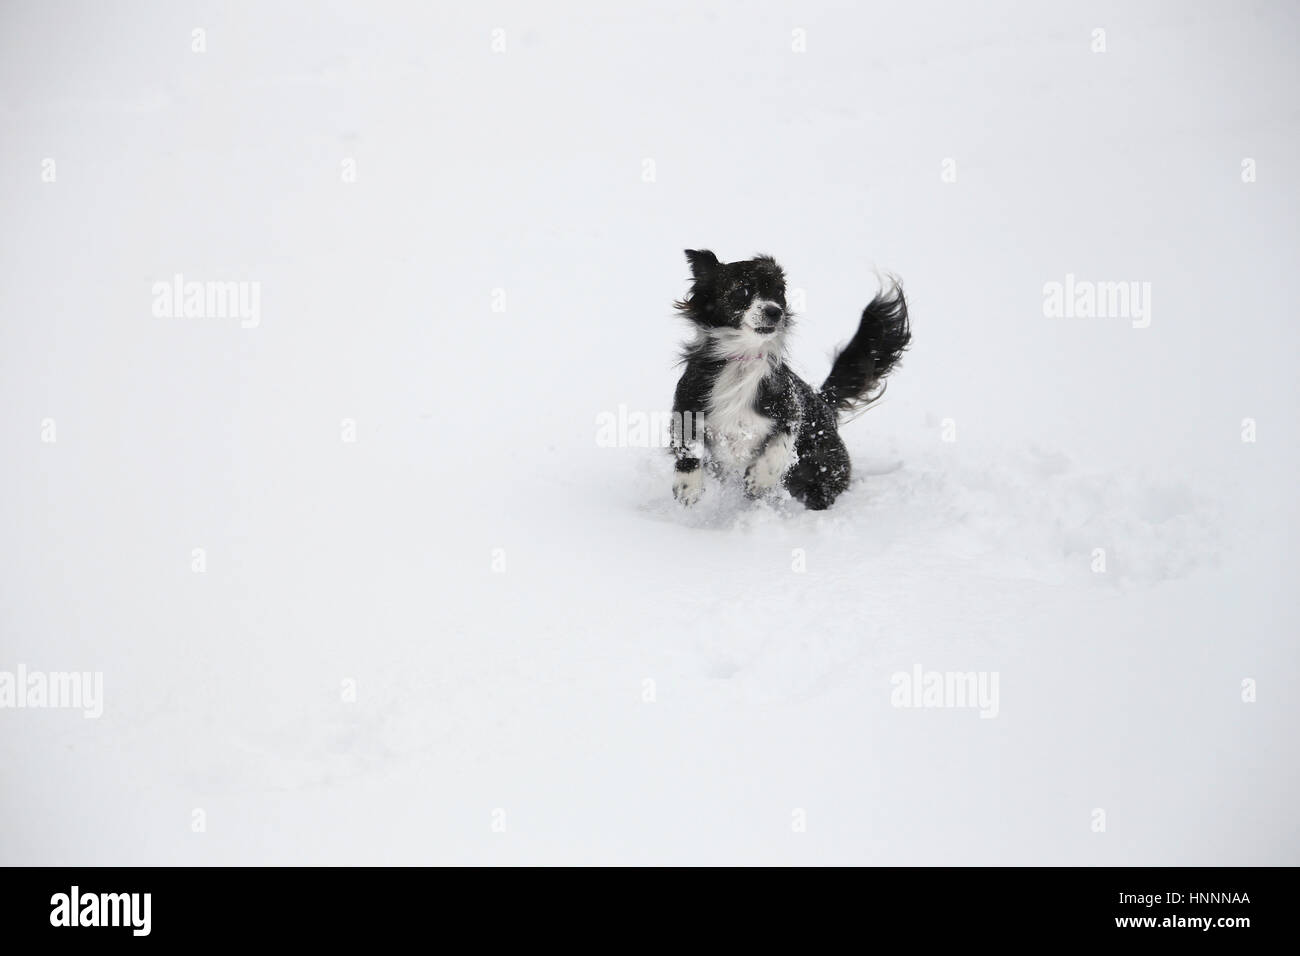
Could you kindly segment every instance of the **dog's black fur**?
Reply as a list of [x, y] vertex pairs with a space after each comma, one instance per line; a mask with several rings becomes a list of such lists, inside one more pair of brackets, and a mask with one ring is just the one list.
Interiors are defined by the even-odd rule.
[[[847, 450], [837, 432], [839, 414], [867, 406], [883, 393], [885, 376], [896, 366], [911, 337], [906, 301], [897, 280], [885, 286], [865, 308], [855, 337], [835, 356], [828, 379], [815, 391], [785, 364], [784, 339], [793, 318], [786, 307], [784, 270], [769, 256], [722, 264], [710, 250], [686, 250], [694, 279], [689, 294], [674, 304], [678, 312], [693, 323], [697, 335], [683, 350], [684, 371], [675, 391], [672, 449], [676, 459], [673, 492], [678, 500], [690, 506], [703, 494], [702, 459], [707, 455], [715, 474], [732, 469], [743, 472], [747, 492], [755, 497], [781, 484], [810, 510], [826, 509], [849, 485], [851, 469]], [[703, 421], [703, 430], [694, 430], [684, 424]]]

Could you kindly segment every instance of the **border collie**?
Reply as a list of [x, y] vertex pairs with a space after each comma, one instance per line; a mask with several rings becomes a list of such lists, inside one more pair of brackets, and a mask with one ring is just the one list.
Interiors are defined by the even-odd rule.
[[[890, 280], [864, 309], [856, 335], [835, 356], [829, 376], [816, 391], [791, 370], [785, 360], [785, 339], [793, 318], [786, 305], [784, 272], [772, 257], [763, 255], [744, 261], [722, 264], [710, 250], [685, 250], [693, 275], [691, 290], [674, 307], [694, 325], [695, 338], [683, 348], [684, 370], [675, 392], [671, 448], [676, 460], [672, 494], [684, 505], [694, 505], [704, 492], [704, 459], [713, 475], [740, 474], [749, 497], [760, 497], [781, 484], [810, 510], [828, 508], [850, 482], [850, 458], [837, 430], [839, 414], [871, 405], [884, 390], [884, 378], [896, 365], [911, 339], [906, 302], [897, 280]], [[703, 428], [687, 428], [685, 423], [702, 423]]]

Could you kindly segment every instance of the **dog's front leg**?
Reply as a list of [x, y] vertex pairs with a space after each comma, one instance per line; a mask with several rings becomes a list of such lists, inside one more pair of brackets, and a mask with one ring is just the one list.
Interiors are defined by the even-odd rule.
[[672, 487], [674, 498], [686, 506], [694, 505], [704, 493], [702, 458], [704, 453], [703, 418], [701, 414], [688, 410], [675, 410], [672, 420], [672, 449], [675, 459], [674, 479]]
[[684, 458], [678, 460], [674, 475], [673, 488], [674, 497], [685, 506], [690, 506], [696, 503], [701, 497], [704, 491], [703, 478], [703, 472], [700, 459], [696, 458]]
[[747, 493], [752, 497], [759, 497], [776, 487], [785, 473], [793, 462], [795, 442], [792, 432], [787, 429], [776, 429], [768, 437], [759, 453], [747, 468], [745, 474], [745, 485]]

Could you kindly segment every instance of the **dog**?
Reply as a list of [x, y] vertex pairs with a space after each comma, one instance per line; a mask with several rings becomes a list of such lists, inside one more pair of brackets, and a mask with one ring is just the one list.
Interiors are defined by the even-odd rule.
[[709, 250], [685, 250], [693, 277], [688, 295], [674, 303], [676, 311], [692, 323], [695, 337], [682, 350], [684, 371], [676, 387], [670, 441], [675, 464], [672, 492], [677, 501], [690, 507], [704, 494], [705, 459], [713, 475], [742, 475], [747, 496], [759, 498], [781, 486], [810, 510], [826, 510], [850, 484], [850, 458], [838, 431], [841, 415], [870, 405], [883, 393], [885, 377], [895, 368], [912, 340], [907, 307], [900, 282], [891, 278], [865, 308], [855, 335], [835, 356], [827, 380], [815, 391], [786, 364], [785, 341], [794, 317], [787, 308], [784, 271], [770, 255], [724, 264]]

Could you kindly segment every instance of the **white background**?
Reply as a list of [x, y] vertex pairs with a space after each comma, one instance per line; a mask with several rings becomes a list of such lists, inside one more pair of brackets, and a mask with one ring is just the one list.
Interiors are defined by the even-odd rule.
[[[1297, 320], [1297, 12], [1293, 3], [691, 3], [6, 3], [0, 17], [0, 669], [103, 671], [106, 712], [97, 722], [68, 710], [0, 710], [0, 863], [854, 863], [1297, 864]], [[689, 514], [675, 506], [662, 450], [597, 446], [597, 415], [668, 408], [682, 326], [669, 305], [686, 287], [685, 247], [709, 247], [729, 261], [770, 251], [808, 298], [791, 348], [795, 367], [817, 383], [887, 267], [905, 280], [916, 338], [882, 405], [844, 428], [858, 480], [829, 513], [740, 501], [717, 487]], [[1000, 714], [893, 708], [889, 675], [914, 667], [999, 673]], [[175, 275], [261, 283], [261, 323], [153, 316], [151, 286]], [[1043, 283], [1078, 279], [1151, 282], [1151, 321], [1045, 318]], [[192, 549], [207, 549], [207, 573], [191, 572]]]

